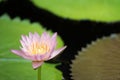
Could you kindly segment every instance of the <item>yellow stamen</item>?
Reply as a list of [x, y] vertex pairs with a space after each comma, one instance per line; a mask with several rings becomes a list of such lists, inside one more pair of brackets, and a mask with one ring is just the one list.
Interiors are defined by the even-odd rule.
[[50, 51], [50, 49], [48, 45], [44, 43], [38, 44], [40, 43], [33, 43], [31, 47], [31, 52], [33, 55], [36, 54], [44, 54]]

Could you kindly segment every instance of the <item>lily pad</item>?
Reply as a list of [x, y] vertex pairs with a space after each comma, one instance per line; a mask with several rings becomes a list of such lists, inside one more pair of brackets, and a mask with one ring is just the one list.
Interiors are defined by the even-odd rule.
[[[38, 76], [37, 71], [38, 70], [33, 70], [31, 66], [31, 62], [26, 60], [20, 59], [4, 59], [6, 58], [2, 59], [4, 58], [0, 59], [0, 79], [3, 80], [17, 80], [15, 79], [24, 80], [37, 80], [37, 74]], [[61, 80], [62, 78], [62, 73], [54, 67], [56, 67], [56, 64], [54, 64], [44, 63], [42, 66], [42, 74], [41, 72], [42, 79], [40, 80], [49, 80], [47, 79], [52, 80]]]
[[[6, 15], [2, 15], [4, 16], [0, 17], [0, 46], [1, 44], [0, 49], [0, 57], [5, 58], [3, 57], [8, 58], [17, 58], [15, 57], [19, 58], [15, 55], [13, 54], [11, 54], [10, 50], [13, 49], [19, 49], [20, 45], [19, 39], [20, 40], [22, 34], [27, 34], [27, 36], [29, 32], [37, 32], [41, 34], [45, 31], [46, 31], [40, 24], [36, 22], [32, 23], [30, 23], [30, 21], [26, 19], [27, 20], [23, 20], [21, 21], [19, 17], [14, 18], [13, 20], [8, 17], [10, 16]], [[58, 42], [57, 48], [59, 48], [63, 46], [63, 42], [61, 38], [58, 36], [57, 39], [57, 44]], [[49, 31], [50, 34], [53, 34], [51, 33], [53, 32]]]
[[[25, 60], [20, 57], [13, 54], [12, 54], [10, 50], [13, 49], [19, 49], [20, 45], [19, 39], [20, 40], [22, 34], [28, 34], [30, 32], [37, 32], [41, 34], [42, 32], [46, 31], [40, 24], [36, 22], [32, 23], [30, 23], [30, 21], [26, 19], [27, 20], [22, 20], [18, 17], [11, 19], [8, 15], [4, 15], [0, 17], [0, 48], [0, 79], [3, 80], [17, 80], [15, 79], [24, 80], [37, 80], [37, 74], [36, 70], [33, 70], [32, 66], [30, 61]], [[46, 62], [43, 66], [42, 73], [43, 73], [42, 76], [48, 75], [47, 76], [48, 78], [46, 79], [44, 76], [42, 80], [46, 80], [50, 79], [49, 80], [60, 80], [62, 79], [62, 73], [58, 70], [55, 68], [56, 64], [48, 64]], [[59, 37], [57, 38], [58, 44], [57, 48], [61, 47], [63, 46], [63, 42], [61, 38]], [[53, 33], [51, 31], [47, 31], [51, 34]]]
[[67, 18], [75, 20], [84, 20], [86, 19], [98, 21], [103, 21], [108, 22], [119, 21], [120, 19], [120, 14], [119, 16], [120, 10], [120, 0], [59, 0], [61, 1], [57, 0], [31, 0], [37, 7], [45, 9], [55, 14], [64, 18]]
[[78, 56], [77, 54], [74, 60], [72, 60], [71, 69], [72, 74], [71, 72], [72, 78], [74, 80], [119, 80], [120, 78], [120, 61], [119, 63], [120, 59], [120, 49], [119, 51], [120, 45], [120, 34], [112, 34], [112, 35], [108, 37], [104, 37], [100, 39], [96, 39], [98, 40], [92, 42], [91, 44], [87, 45], [87, 47], [82, 49], [82, 51], [78, 52]]
[[14, 60], [8, 59], [2, 59], [4, 58], [0, 59], [0, 79], [3, 80], [18, 80], [16, 79], [21, 80], [37, 80], [37, 72], [36, 71], [32, 69], [30, 62], [25, 61], [18, 59], [19, 60], [15, 59]]
[[54, 68], [59, 64], [49, 64], [47, 63], [46, 65], [46, 63], [42, 65], [42, 71], [43, 69], [42, 74], [42, 78], [40, 79], [45, 80], [62, 80], [62, 72], [61, 72], [58, 70]]

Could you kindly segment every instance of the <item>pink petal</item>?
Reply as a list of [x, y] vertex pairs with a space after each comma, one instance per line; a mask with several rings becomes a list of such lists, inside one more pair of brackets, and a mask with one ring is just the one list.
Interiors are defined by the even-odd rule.
[[27, 47], [26, 43], [22, 40], [20, 40], [20, 42], [23, 48], [27, 48]]
[[36, 31], [34, 34], [34, 37], [38, 40], [40, 40], [40, 36]]
[[51, 55], [49, 59], [52, 59], [53, 58], [63, 51], [67, 46], [65, 46], [59, 49], [54, 51]]
[[29, 37], [27, 36], [22, 35], [21, 37], [23, 38], [21, 39], [24, 43], [25, 44], [27, 45], [31, 43]]
[[28, 36], [26, 36], [26, 40], [27, 44], [31, 44], [31, 42], [32, 42]]
[[52, 53], [46, 53], [42, 55], [40, 54], [35, 55], [35, 59], [38, 61], [44, 61], [48, 60], [51, 54]]
[[24, 35], [20, 36], [22, 37], [22, 41], [26, 42], [26, 36]]
[[54, 33], [54, 34], [51, 39], [51, 44], [49, 45], [53, 48], [55, 48], [57, 43], [56, 41], [57, 33]]
[[29, 33], [29, 38], [32, 42], [33, 38], [33, 35], [30, 31]]
[[24, 48], [26, 46], [27, 47], [28, 46], [27, 37], [23, 35], [21, 36], [22, 38], [20, 41], [20, 42]]
[[31, 39], [33, 43], [35, 43], [39, 41], [40, 39], [40, 38], [39, 34], [35, 32], [32, 37], [32, 39]]
[[12, 50], [10, 51], [17, 55], [23, 57], [25, 59], [32, 60], [36, 60], [35, 57], [36, 56], [32, 56], [28, 55], [21, 50]]
[[53, 40], [56, 39], [57, 35], [57, 31], [56, 33], [54, 33], [51, 39]]
[[49, 42], [50, 38], [50, 35], [45, 32], [41, 35], [41, 42]]
[[35, 57], [36, 61], [43, 61], [43, 57], [39, 54], [36, 54]]
[[41, 36], [42, 39], [46, 39], [44, 38], [48, 37], [48, 35], [45, 31]]
[[21, 50], [12, 50], [10, 51], [19, 56], [23, 56], [24, 54], [25, 53]]
[[42, 65], [43, 63], [43, 61], [32, 61], [32, 66], [35, 70], [36, 69]]

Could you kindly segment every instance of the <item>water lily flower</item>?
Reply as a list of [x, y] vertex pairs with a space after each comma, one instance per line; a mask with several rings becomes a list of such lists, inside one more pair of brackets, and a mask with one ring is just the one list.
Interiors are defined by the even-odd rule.
[[30, 31], [29, 36], [22, 35], [21, 38], [20, 42], [22, 46], [22, 47], [19, 48], [22, 50], [11, 50], [13, 53], [18, 55], [26, 59], [31, 60], [32, 60], [32, 65], [34, 69], [36, 69], [41, 66], [44, 62], [45, 61], [49, 60], [53, 58], [61, 52], [67, 47], [65, 46], [59, 49], [55, 50], [57, 43], [56, 41], [57, 33], [54, 33], [52, 37], [47, 33], [45, 32], [40, 36], [36, 31], [33, 35]]

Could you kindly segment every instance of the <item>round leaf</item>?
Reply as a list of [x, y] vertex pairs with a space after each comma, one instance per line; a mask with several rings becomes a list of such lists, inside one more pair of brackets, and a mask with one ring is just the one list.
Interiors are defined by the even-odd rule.
[[102, 21], [108, 22], [111, 21], [109, 22], [114, 21], [119, 21], [120, 19], [120, 14], [119, 16], [120, 10], [120, 0], [59, 0], [61, 1], [57, 0], [31, 0], [35, 5], [39, 7], [47, 10], [55, 14], [64, 18], [74, 19], [75, 20], [83, 20], [87, 19], [91, 20]]

